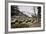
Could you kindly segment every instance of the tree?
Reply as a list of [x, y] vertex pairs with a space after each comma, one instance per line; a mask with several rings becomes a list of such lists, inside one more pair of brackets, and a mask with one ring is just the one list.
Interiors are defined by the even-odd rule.
[[18, 6], [12, 5], [11, 8], [11, 16], [16, 15], [19, 13]]
[[38, 7], [38, 15], [40, 19], [41, 17], [41, 7]]
[[35, 6], [34, 9], [34, 15], [36, 16]]

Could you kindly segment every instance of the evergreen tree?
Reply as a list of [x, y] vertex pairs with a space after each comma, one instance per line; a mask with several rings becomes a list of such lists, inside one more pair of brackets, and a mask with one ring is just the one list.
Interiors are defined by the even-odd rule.
[[18, 10], [18, 6], [13, 6], [12, 4], [11, 9], [11, 16], [15, 15], [19, 15], [17, 14], [21, 11]]

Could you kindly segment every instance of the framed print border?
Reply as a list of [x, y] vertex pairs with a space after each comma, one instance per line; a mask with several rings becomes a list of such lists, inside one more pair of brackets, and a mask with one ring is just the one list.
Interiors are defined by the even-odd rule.
[[[45, 3], [41, 2], [31, 2], [19, 1], [11, 1], [5, 0], [5, 33], [16, 33], [27, 32], [33, 32], [44, 31], [45, 29]], [[22, 31], [18, 31], [8, 32], [8, 15], [9, 17], [8, 12], [8, 3], [22, 3], [33, 4], [42, 4], [43, 6], [43, 12], [44, 10], [43, 15], [43, 29], [41, 30], [34, 30]]]

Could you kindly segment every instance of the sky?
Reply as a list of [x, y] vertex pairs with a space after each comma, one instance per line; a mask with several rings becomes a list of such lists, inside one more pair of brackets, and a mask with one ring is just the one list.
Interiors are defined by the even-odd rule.
[[[34, 16], [34, 7], [32, 6], [18, 6], [19, 10], [22, 12], [24, 12], [22, 13], [28, 15], [26, 16], [32, 17], [33, 14]], [[38, 14], [38, 10], [36, 6], [35, 9], [36, 14]]]

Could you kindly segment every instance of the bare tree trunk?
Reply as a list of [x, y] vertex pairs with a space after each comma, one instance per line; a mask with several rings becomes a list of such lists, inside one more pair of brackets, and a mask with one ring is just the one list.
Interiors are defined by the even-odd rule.
[[36, 16], [35, 6], [34, 9], [34, 15]]

